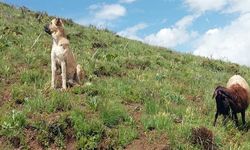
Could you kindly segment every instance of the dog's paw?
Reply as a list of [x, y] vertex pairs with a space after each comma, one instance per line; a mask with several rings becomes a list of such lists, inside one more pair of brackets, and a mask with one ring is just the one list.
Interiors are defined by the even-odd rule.
[[67, 91], [67, 88], [60, 88], [59, 91], [63, 92]]
[[51, 86], [50, 88], [51, 90], [55, 90], [57, 88], [55, 86]]

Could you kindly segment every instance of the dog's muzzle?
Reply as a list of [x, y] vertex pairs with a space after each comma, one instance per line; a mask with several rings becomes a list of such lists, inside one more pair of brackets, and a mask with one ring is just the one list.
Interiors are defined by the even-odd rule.
[[49, 25], [45, 25], [44, 27], [44, 31], [50, 35], [52, 34], [52, 33], [49, 28]]

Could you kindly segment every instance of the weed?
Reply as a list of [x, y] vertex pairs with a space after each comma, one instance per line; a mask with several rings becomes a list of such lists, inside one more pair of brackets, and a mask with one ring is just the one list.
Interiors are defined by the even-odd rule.
[[99, 98], [96, 96], [92, 97], [91, 96], [88, 100], [88, 103], [91, 108], [92, 109], [96, 111], [97, 111], [99, 104], [100, 106], [100, 100], [101, 102], [100, 98]]
[[165, 79], [166, 79], [166, 75], [162, 73], [157, 73], [156, 78], [155, 76], [156, 80], [161, 81]]
[[1, 134], [7, 136], [7, 137], [11, 137], [16, 136], [22, 133], [22, 129], [26, 124], [26, 119], [27, 121], [25, 114], [24, 114], [21, 112], [16, 110], [12, 110], [10, 114], [8, 114], [1, 125]]

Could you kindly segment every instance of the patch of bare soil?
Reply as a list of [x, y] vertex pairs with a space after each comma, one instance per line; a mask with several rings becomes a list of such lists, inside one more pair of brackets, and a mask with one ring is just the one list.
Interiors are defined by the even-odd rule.
[[69, 150], [73, 150], [77, 149], [77, 144], [75, 136], [73, 126], [73, 124], [71, 120], [72, 119], [66, 118], [65, 121], [67, 124], [67, 128], [65, 129], [65, 133], [66, 139], [65, 137], [66, 143], [66, 149]]
[[101, 67], [94, 70], [93, 73], [94, 74], [98, 77], [111, 77], [109, 76], [122, 77], [127, 76], [127, 73], [126, 72], [112, 71], [107, 70], [105, 67], [101, 66]]
[[94, 42], [93, 44], [92, 42], [92, 47], [93, 49], [98, 48], [107, 48], [107, 44], [106, 43], [98, 42]]
[[11, 99], [11, 91], [9, 90], [5, 90], [0, 94], [2, 95], [0, 101], [0, 108], [6, 101], [10, 101]]
[[[62, 129], [62, 127], [56, 124], [55, 125], [56, 119], [57, 117], [58, 119], [58, 115], [52, 115], [56, 118], [55, 119], [47, 120], [51, 124], [49, 127], [49, 132], [53, 134], [54, 135], [58, 134], [57, 131], [59, 127], [60, 129], [58, 130], [62, 131], [65, 138], [65, 145], [67, 150], [73, 150], [77, 149], [77, 144], [76, 140], [72, 123], [70, 119], [66, 118], [65, 121], [67, 123], [67, 127], [64, 129]], [[39, 132], [36, 127], [31, 126], [27, 125], [24, 131], [25, 137], [25, 142], [28, 146], [29, 149], [33, 150], [40, 150], [44, 149], [44, 145], [40, 144], [42, 143], [38, 141], [37, 137], [39, 133]], [[51, 141], [52, 140], [50, 144], [49, 145], [49, 149], [55, 150], [59, 149], [57, 145], [54, 142], [52, 137]]]
[[125, 105], [128, 112], [132, 117], [133, 115], [133, 118], [138, 125], [140, 124], [141, 126], [140, 122], [142, 111], [142, 105], [138, 103], [134, 103], [124, 102], [123, 104]]
[[19, 137], [13, 136], [15, 137], [11, 137], [10, 140], [11, 143], [14, 148], [19, 148], [21, 143], [21, 139]]
[[139, 69], [144, 70], [149, 67], [151, 63], [150, 62], [150, 61], [141, 62], [139, 63], [135, 63], [127, 61], [125, 64], [125, 67], [128, 69]]
[[203, 99], [202, 96], [199, 95], [193, 96], [190, 95], [190, 96], [185, 97], [189, 100], [197, 103], [198, 102], [202, 102]]
[[170, 148], [168, 141], [167, 135], [166, 134], [162, 134], [158, 133], [155, 131], [150, 131], [148, 132], [142, 133], [139, 138], [135, 140], [129, 145], [124, 149], [127, 150], [169, 150]]
[[0, 145], [3, 145], [4, 141], [5, 141], [4, 137], [1, 137], [0, 135]]
[[24, 131], [25, 135], [25, 141], [27, 144], [30, 150], [31, 149], [38, 150], [42, 150], [43, 148], [37, 140], [36, 138], [37, 136], [37, 131], [34, 129], [36, 128], [34, 128], [30, 126], [31, 127], [27, 127]]
[[70, 139], [67, 139], [66, 144], [66, 149], [69, 150], [76, 150], [77, 148], [77, 144], [76, 139], [72, 138], [68, 138]]

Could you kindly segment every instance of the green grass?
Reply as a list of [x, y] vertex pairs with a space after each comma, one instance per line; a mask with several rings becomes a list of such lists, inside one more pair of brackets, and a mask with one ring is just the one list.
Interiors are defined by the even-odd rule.
[[[87, 27], [78, 25], [67, 19], [64, 20], [66, 30], [71, 43], [70, 47], [87, 74], [83, 85], [79, 87], [74, 87], [66, 91], [54, 90], [50, 89], [50, 82], [51, 78], [50, 63], [51, 38], [43, 30], [43, 26], [53, 18], [44, 13], [30, 11], [25, 8], [16, 8], [0, 3], [0, 57], [0, 93], [1, 97], [0, 106], [0, 149], [12, 149], [16, 146], [26, 149], [33, 149], [28, 137], [32, 137], [34, 142], [39, 146], [45, 149], [65, 149], [71, 144], [77, 149], [94, 149], [102, 147], [109, 149], [124, 149], [136, 139], [146, 143], [157, 141], [157, 137], [153, 136], [140, 137], [144, 135], [149, 135], [154, 131], [159, 135], [166, 135], [168, 145], [173, 149], [200, 149], [199, 145], [192, 144], [191, 139], [192, 128], [203, 126], [209, 129], [213, 132], [217, 146], [221, 149], [249, 149], [249, 143], [250, 133], [236, 129], [230, 120], [225, 128], [222, 124], [221, 116], [216, 127], [212, 126], [215, 110], [215, 102], [212, 98], [212, 94], [216, 85], [225, 85], [229, 77], [235, 74], [240, 74], [249, 82], [250, 69], [247, 67], [221, 61], [217, 61], [191, 55], [179, 53], [168, 49], [150, 46], [137, 41], [125, 39], [107, 30], [100, 30], [92, 26]], [[40, 33], [43, 33], [37, 43], [32, 47], [33, 43]], [[246, 113], [246, 119], [249, 125], [250, 115], [249, 109]], [[13, 142], [13, 137], [21, 140], [17, 146]]]
[[87, 120], [82, 112], [78, 110], [74, 111], [73, 110], [71, 117], [73, 124], [74, 124], [73, 127], [76, 133], [76, 139], [78, 140], [78, 144], [77, 146], [78, 148], [87, 149], [93, 149], [97, 147], [99, 142], [100, 142], [102, 133], [103, 133], [104, 128], [102, 123], [100, 120], [96, 119]]
[[8, 115], [9, 116], [6, 116], [1, 125], [1, 134], [2, 134], [8, 137], [15, 136], [16, 136], [22, 133], [22, 130], [26, 123], [26, 116], [21, 112], [16, 110], [12, 110]]
[[118, 141], [117, 139], [118, 145], [122, 145], [120, 146], [124, 147], [130, 143], [136, 138], [138, 137], [138, 130], [137, 132], [136, 128], [131, 127], [126, 125], [127, 126], [119, 126], [118, 129]]
[[124, 121], [128, 120], [128, 118], [129, 118], [127, 113], [123, 107], [123, 106], [118, 103], [110, 102], [106, 103], [100, 108], [100, 115], [101, 119], [106, 126], [109, 127], [113, 127], [119, 124]]

